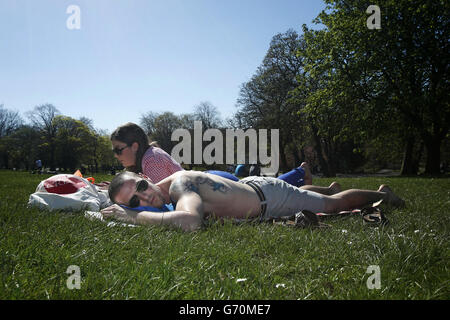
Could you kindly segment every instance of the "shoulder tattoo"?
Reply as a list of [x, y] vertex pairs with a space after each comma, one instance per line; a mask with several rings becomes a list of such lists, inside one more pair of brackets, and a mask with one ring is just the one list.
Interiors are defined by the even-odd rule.
[[193, 192], [199, 194], [199, 189], [200, 185], [206, 185], [210, 187], [212, 191], [216, 192], [227, 193], [229, 189], [222, 183], [213, 181], [213, 180], [207, 177], [196, 177], [195, 179], [191, 179], [184, 177], [179, 178], [173, 181], [170, 187], [170, 192], [173, 192], [179, 194], [186, 192]]
[[228, 191], [226, 186], [222, 183], [213, 181], [213, 180], [207, 177], [197, 177], [196, 180], [195, 179], [197, 185], [204, 184], [206, 184], [210, 186], [213, 191], [218, 191], [222, 193], [226, 193]]

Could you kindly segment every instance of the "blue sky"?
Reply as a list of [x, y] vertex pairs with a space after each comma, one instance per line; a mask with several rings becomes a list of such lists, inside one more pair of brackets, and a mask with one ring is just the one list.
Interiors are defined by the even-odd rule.
[[[26, 121], [25, 113], [37, 105], [50, 103], [57, 107], [62, 114], [76, 118], [83, 116], [92, 119], [95, 127], [111, 131], [124, 122], [130, 121], [138, 123], [141, 115], [149, 111], [159, 112], [171, 111], [177, 114], [192, 112], [195, 105], [208, 100], [220, 110], [222, 118], [230, 117], [235, 111], [240, 85], [249, 80], [261, 63], [274, 34], [286, 32], [290, 28], [300, 32], [302, 23], [314, 28], [312, 21], [325, 6], [321, 0], [168, 0], [161, 1], [141, 0], [2, 0], [0, 4], [0, 102], [5, 108], [18, 111]], [[65, 12], [70, 5], [77, 5], [80, 9], [80, 30], [69, 30], [65, 23], [71, 15]]]

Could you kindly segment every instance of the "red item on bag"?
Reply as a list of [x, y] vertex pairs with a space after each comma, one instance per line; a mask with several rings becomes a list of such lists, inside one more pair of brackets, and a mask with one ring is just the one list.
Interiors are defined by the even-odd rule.
[[44, 183], [44, 187], [48, 193], [65, 194], [69, 194], [77, 192], [81, 188], [87, 187], [86, 183], [80, 179], [76, 177], [69, 177], [62, 175], [58, 175], [53, 177], [48, 178]]

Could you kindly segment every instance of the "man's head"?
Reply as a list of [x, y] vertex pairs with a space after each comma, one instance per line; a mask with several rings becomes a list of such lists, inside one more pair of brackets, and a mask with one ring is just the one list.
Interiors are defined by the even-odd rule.
[[108, 190], [110, 198], [114, 203], [124, 205], [129, 207], [148, 206], [160, 208], [164, 205], [164, 200], [160, 188], [152, 183], [150, 179], [146, 177], [129, 171], [125, 171], [115, 176], [111, 182]]

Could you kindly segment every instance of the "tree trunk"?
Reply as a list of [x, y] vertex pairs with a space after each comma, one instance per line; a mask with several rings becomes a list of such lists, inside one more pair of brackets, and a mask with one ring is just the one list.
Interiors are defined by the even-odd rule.
[[417, 174], [419, 171], [419, 167], [422, 156], [424, 149], [424, 143], [422, 142], [421, 141], [419, 149], [416, 153], [416, 155], [414, 158], [413, 165], [412, 163], [413, 168], [413, 172], [414, 172]]
[[296, 145], [295, 144], [294, 142], [293, 145], [293, 152], [294, 162], [294, 166], [292, 167], [298, 167], [301, 163], [301, 158], [299, 156], [299, 151]]
[[335, 177], [336, 175], [337, 170], [338, 166], [338, 162], [335, 158], [336, 152], [337, 154], [337, 149], [334, 143], [329, 141], [327, 141], [325, 150], [326, 150], [324, 157], [327, 165], [328, 167], [328, 177]]
[[415, 137], [411, 136], [407, 138], [407, 139], [404, 152], [401, 169], [401, 175], [412, 175], [417, 174], [417, 169], [415, 172], [414, 163], [415, 165], [414, 156], [414, 151]]
[[285, 146], [283, 142], [281, 140], [280, 142], [280, 151], [279, 149], [280, 155], [280, 160], [281, 170], [282, 172], [286, 172], [290, 170], [291, 169], [287, 170], [287, 162], [285, 150]]
[[334, 177], [335, 173], [330, 170], [331, 169], [323, 151], [323, 147], [319, 137], [317, 134], [317, 129], [312, 126], [313, 140], [314, 138], [315, 143], [315, 147], [318, 158], [319, 163], [321, 167], [322, 173], [323, 173], [325, 177]]
[[[304, 148], [301, 148], [300, 153], [301, 153], [300, 157], [300, 161], [307, 161], [305, 152]], [[311, 164], [312, 166], [312, 163]]]
[[9, 156], [7, 152], [5, 152], [3, 156], [3, 160], [5, 168], [8, 169], [9, 169]]
[[425, 140], [425, 146], [427, 151], [426, 160], [426, 164], [425, 173], [428, 174], [440, 174], [440, 152], [441, 140], [435, 137]]

